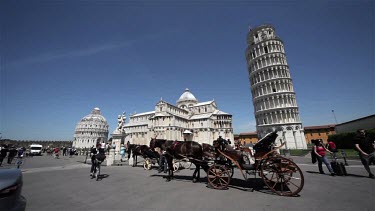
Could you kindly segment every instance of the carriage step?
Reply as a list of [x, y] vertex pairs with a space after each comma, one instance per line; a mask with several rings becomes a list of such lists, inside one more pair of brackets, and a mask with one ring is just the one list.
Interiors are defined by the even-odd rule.
[[253, 164], [242, 164], [242, 168], [245, 170], [255, 170], [255, 165]]

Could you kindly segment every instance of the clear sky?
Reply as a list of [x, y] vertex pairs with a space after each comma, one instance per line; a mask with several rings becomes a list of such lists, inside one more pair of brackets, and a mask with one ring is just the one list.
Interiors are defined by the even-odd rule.
[[339, 123], [370, 115], [375, 113], [374, 59], [375, 39], [375, 1], [313, 1], [300, 3], [296, 1], [247, 1], [241, 0], [181, 1], [13, 1], [5, 0], [0, 2], [0, 19], [1, 23], [0, 46], [1, 63], [0, 82], [0, 131], [2, 138], [38, 140], [73, 140], [75, 125], [95, 107], [99, 107], [110, 126], [111, 134], [117, 125], [117, 115], [125, 111], [129, 114], [152, 111], [160, 98], [174, 104], [187, 87], [200, 102], [215, 99], [219, 109], [233, 115], [233, 127], [235, 133], [255, 131], [255, 121], [245, 56], [246, 38], [249, 27], [267, 23], [275, 26], [277, 35], [283, 39], [303, 126], [334, 124], [333, 109]]

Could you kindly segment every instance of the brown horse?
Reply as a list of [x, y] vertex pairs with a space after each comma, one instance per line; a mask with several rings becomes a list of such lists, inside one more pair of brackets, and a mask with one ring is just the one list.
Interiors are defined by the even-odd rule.
[[[202, 147], [199, 143], [192, 141], [172, 141], [161, 139], [151, 139], [150, 144], [151, 151], [158, 147], [165, 151], [166, 151], [166, 157], [168, 166], [173, 166], [172, 162], [174, 158], [179, 159], [188, 158], [190, 162], [195, 164], [196, 168], [193, 174], [193, 182], [199, 181], [200, 177], [200, 169], [201, 165], [205, 171], [209, 168], [202, 160], [203, 156], [203, 152]], [[168, 167], [168, 175], [166, 181], [170, 181], [173, 177], [173, 169]]]
[[132, 154], [134, 161], [132, 166], [135, 167], [137, 163], [137, 158], [138, 156], [142, 156], [144, 159], [147, 158], [151, 158], [151, 159], [155, 158], [158, 160], [160, 156], [157, 152], [151, 150], [147, 145], [143, 145], [129, 144], [128, 149], [128, 160]]

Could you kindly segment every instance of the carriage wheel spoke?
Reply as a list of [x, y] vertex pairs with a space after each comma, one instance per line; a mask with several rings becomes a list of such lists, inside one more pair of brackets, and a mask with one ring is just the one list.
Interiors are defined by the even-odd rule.
[[226, 180], [225, 180], [220, 177], [219, 179], [221, 179], [219, 180], [224, 182], [224, 184], [227, 184]]
[[212, 181], [213, 184], [218, 178], [216, 176]]
[[296, 187], [298, 188], [300, 186], [298, 186], [289, 180], [289, 184], [290, 183]]
[[[214, 175], [216, 175], [216, 172], [213, 172], [211, 169], [210, 172], [211, 173]], [[215, 168], [215, 170], [216, 170], [216, 169]]]
[[221, 186], [223, 186], [223, 184], [219, 178], [220, 187]]
[[279, 182], [278, 181], [278, 177], [277, 180], [273, 186], [272, 189], [275, 189], [275, 187]]
[[271, 176], [270, 180], [271, 182], [274, 177], [275, 173], [276, 172], [272, 172], [272, 176]]

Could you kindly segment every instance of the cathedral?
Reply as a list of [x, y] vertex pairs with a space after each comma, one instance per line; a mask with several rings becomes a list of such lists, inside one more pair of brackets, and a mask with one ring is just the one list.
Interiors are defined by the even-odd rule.
[[210, 144], [220, 136], [223, 138], [233, 140], [232, 115], [219, 110], [215, 101], [198, 102], [198, 101], [188, 88], [187, 88], [174, 105], [161, 99], [155, 106], [155, 110], [147, 112], [130, 115], [128, 123], [124, 124], [122, 128], [126, 135], [125, 139], [125, 143], [128, 141], [134, 144], [143, 144], [148, 145], [151, 139], [152, 138], [183, 141], [195, 141], [199, 143], [208, 143]]

